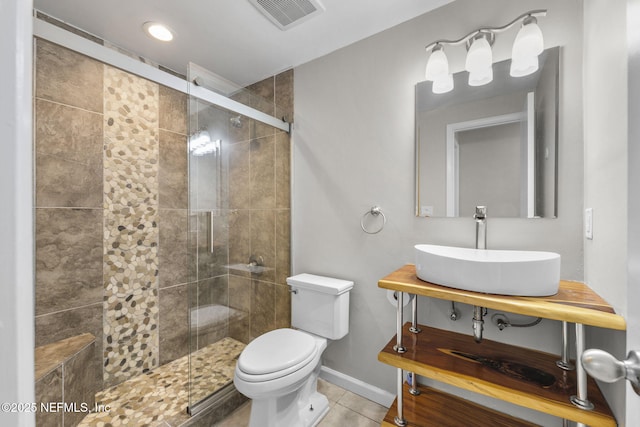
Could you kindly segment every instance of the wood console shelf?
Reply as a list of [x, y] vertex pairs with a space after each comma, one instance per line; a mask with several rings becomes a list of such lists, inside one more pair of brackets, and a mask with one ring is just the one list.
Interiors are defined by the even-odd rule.
[[[439, 391], [432, 388], [419, 386], [420, 394], [414, 397], [408, 393], [409, 388], [406, 384], [404, 388], [406, 398], [405, 405], [405, 413], [410, 427], [452, 427], [469, 426], [471, 419], [473, 427], [537, 427], [538, 425], [492, 410], [450, 394]], [[385, 417], [381, 425], [385, 427], [397, 427], [394, 421], [394, 416], [397, 412], [397, 399]]]
[[425, 282], [417, 278], [414, 264], [407, 264], [379, 281], [378, 286], [382, 288], [473, 305], [525, 315], [617, 330], [626, 330], [626, 322], [622, 316], [615, 314], [615, 310], [603, 299], [586, 285], [579, 282], [561, 280], [558, 294], [547, 297], [528, 297], [493, 295], [455, 289]]
[[416, 334], [409, 332], [410, 322], [404, 326], [403, 337], [408, 352], [401, 354], [394, 351], [395, 337], [380, 352], [378, 358], [383, 363], [461, 388], [546, 413], [592, 426], [616, 426], [616, 422], [595, 381], [589, 378], [588, 385], [589, 400], [596, 406], [592, 411], [581, 410], [569, 402], [569, 396], [575, 394], [576, 380], [575, 371], [562, 371], [556, 365], [559, 356], [487, 340], [477, 345], [472, 336], [419, 325], [423, 332]]
[[[439, 404], [445, 398], [441, 392], [427, 388], [428, 399], [402, 391], [409, 386], [402, 383], [405, 371], [471, 391], [593, 427], [616, 427], [616, 421], [595, 381], [588, 377], [580, 364], [572, 371], [561, 370], [557, 365], [558, 356], [527, 348], [518, 347], [484, 339], [479, 345], [471, 336], [433, 328], [417, 324], [417, 304], [414, 298], [412, 322], [402, 325], [402, 305], [398, 304], [397, 333], [378, 355], [379, 361], [398, 368], [398, 397], [381, 425], [388, 427], [400, 425], [404, 422], [411, 426], [457, 426], [455, 419], [433, 424]], [[620, 330], [626, 330], [626, 322], [609, 304], [587, 286], [579, 282], [561, 281], [558, 294], [548, 297], [526, 297], [485, 294], [445, 287], [422, 281], [416, 277], [414, 265], [408, 264], [380, 280], [379, 287], [420, 296], [425, 296], [520, 314], [562, 321], [564, 329], [569, 322], [576, 324], [576, 361], [584, 350], [584, 325]], [[526, 421], [518, 420], [458, 398], [455, 405], [468, 413], [479, 411], [496, 425], [523, 426], [532, 425]], [[591, 410], [581, 408], [590, 404], [595, 407]], [[445, 415], [450, 416], [452, 411], [448, 410]]]

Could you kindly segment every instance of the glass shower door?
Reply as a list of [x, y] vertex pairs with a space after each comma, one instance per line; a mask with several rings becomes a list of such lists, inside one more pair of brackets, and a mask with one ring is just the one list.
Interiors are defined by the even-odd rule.
[[[189, 409], [192, 414], [210, 406], [225, 403], [232, 399], [243, 399], [232, 385], [236, 359], [250, 340], [266, 331], [290, 325], [290, 298], [285, 279], [290, 274], [289, 241], [289, 150], [288, 123], [274, 118], [276, 107], [272, 93], [270, 102], [244, 89], [225, 87], [224, 94], [193, 86], [189, 100], [189, 240], [190, 270], [188, 304], [190, 328], [189, 341]], [[204, 74], [206, 70], [198, 69], [198, 86], [207, 84], [212, 76]]]

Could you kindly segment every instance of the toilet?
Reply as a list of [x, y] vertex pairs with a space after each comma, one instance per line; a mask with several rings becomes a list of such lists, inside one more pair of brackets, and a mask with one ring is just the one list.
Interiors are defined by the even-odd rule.
[[286, 279], [291, 289], [292, 328], [277, 329], [261, 335], [248, 344], [239, 357], [234, 374], [234, 385], [239, 392], [252, 399], [249, 427], [311, 427], [317, 425], [328, 411], [329, 407], [327, 398], [317, 391], [317, 381], [321, 366], [321, 356], [327, 345], [327, 340], [339, 340], [349, 332], [349, 293], [355, 283], [349, 281], [304, 273]]

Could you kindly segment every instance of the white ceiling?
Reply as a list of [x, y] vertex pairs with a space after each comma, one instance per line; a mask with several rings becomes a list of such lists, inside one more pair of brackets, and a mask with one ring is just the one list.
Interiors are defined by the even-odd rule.
[[[284, 70], [307, 62], [401, 23], [448, 3], [453, 0], [320, 0], [326, 11], [286, 31], [280, 30], [246, 0], [61, 0], [34, 0], [35, 7], [45, 13], [185, 75], [188, 62], [194, 62], [233, 82], [245, 86]], [[160, 21], [175, 31], [175, 39], [169, 44], [153, 40], [142, 32], [142, 24], [147, 21]]]

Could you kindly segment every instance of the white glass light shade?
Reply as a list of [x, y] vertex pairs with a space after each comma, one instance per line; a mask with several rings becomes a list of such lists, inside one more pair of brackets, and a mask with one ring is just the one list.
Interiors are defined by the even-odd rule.
[[542, 32], [538, 25], [535, 18], [526, 18], [515, 39], [512, 50], [512, 58], [536, 56], [543, 52], [544, 48], [544, 44]]
[[433, 94], [441, 94], [446, 93], [454, 89], [454, 85], [453, 78], [452, 74], [448, 74], [439, 77], [433, 81], [432, 90]]
[[490, 83], [493, 79], [493, 71], [492, 66], [484, 70], [476, 72], [470, 72], [469, 75], [468, 84], [471, 86], [481, 86]]
[[529, 75], [537, 71], [539, 67], [539, 61], [537, 55], [531, 56], [513, 57], [510, 68], [510, 75], [513, 77], [521, 77]]
[[466, 56], [465, 69], [471, 73], [482, 72], [486, 73], [486, 70], [492, 67], [492, 52], [491, 47], [485, 36], [474, 40], [471, 45]]
[[449, 66], [447, 58], [444, 52], [441, 47], [435, 46], [427, 62], [425, 76], [426, 80], [435, 81], [440, 78], [449, 74]]

